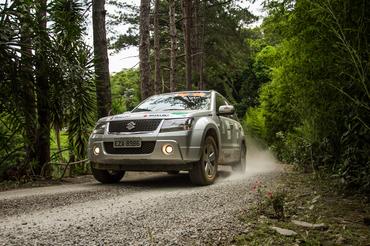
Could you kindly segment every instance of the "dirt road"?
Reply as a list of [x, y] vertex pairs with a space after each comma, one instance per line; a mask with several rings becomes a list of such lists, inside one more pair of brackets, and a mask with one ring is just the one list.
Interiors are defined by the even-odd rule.
[[92, 180], [82, 184], [65, 185], [0, 192], [0, 245], [147, 245], [151, 244], [162, 245], [229, 245], [233, 237], [244, 230], [242, 223], [238, 220], [237, 216], [240, 211], [248, 209], [248, 204], [254, 195], [251, 191], [251, 185], [258, 179], [265, 179], [270, 180], [276, 175], [278, 168], [266, 153], [254, 152], [247, 156], [248, 169], [245, 175], [232, 174], [228, 168], [222, 168], [220, 175], [215, 184], [207, 187], [195, 187], [190, 184], [187, 174], [171, 175], [164, 173], [129, 173], [118, 185], [103, 185]]

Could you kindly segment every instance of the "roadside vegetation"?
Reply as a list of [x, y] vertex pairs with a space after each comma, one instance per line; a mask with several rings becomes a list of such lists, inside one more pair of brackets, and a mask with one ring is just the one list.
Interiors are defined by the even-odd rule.
[[324, 172], [341, 179], [344, 186], [357, 191], [370, 192], [370, 124], [369, 39], [370, 7], [368, 1], [351, 1], [309, 0], [291, 1], [265, 1], [268, 16], [264, 19], [261, 29], [264, 35], [260, 39], [250, 40], [251, 47], [255, 47], [254, 64], [267, 78], [268, 82], [264, 83], [258, 91], [258, 106], [249, 107], [245, 119], [249, 132], [263, 140], [281, 161], [297, 165], [306, 171]]
[[52, 137], [56, 144], [57, 150], [61, 150], [60, 133], [64, 128], [68, 135], [68, 146], [69, 160], [84, 159], [86, 153], [86, 146], [90, 130], [93, 126], [96, 117], [95, 106], [95, 91], [94, 74], [92, 69], [93, 59], [91, 48], [85, 43], [84, 38], [86, 27], [86, 8], [81, 2], [64, 0], [56, 1], [2, 1], [0, 5], [0, 112], [0, 180], [7, 179], [32, 179], [51, 176], [53, 169], [49, 163], [54, 155], [50, 148]]
[[245, 231], [234, 238], [233, 243], [237, 245], [368, 245], [370, 238], [369, 230], [370, 224], [370, 214], [369, 197], [351, 194], [343, 190], [339, 179], [334, 180], [326, 176], [319, 179], [310, 174], [295, 170], [295, 166], [286, 166], [284, 172], [272, 183], [267, 181], [254, 183], [248, 188], [256, 195], [253, 204], [240, 214], [240, 219], [245, 225]]

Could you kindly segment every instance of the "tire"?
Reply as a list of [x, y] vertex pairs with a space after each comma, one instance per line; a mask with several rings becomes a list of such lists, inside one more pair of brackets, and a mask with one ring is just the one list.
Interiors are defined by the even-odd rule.
[[125, 173], [125, 171], [113, 171], [97, 169], [91, 167], [91, 170], [93, 175], [96, 180], [104, 184], [108, 184], [117, 183], [121, 180]]
[[207, 136], [205, 139], [201, 157], [199, 161], [195, 163], [189, 173], [191, 182], [196, 185], [208, 185], [213, 184], [215, 180], [217, 175], [218, 161], [218, 154], [219, 156], [217, 145], [215, 139], [211, 136]]
[[167, 171], [167, 173], [171, 175], [175, 175], [179, 174], [180, 171]]
[[241, 145], [240, 154], [240, 158], [238, 163], [232, 166], [232, 170], [235, 172], [241, 173], [245, 173], [246, 169], [246, 149], [245, 144], [243, 144]]

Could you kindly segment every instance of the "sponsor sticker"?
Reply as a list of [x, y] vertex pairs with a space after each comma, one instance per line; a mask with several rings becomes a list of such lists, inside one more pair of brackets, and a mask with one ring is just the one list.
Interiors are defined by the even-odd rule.
[[170, 114], [174, 115], [185, 115], [188, 113], [184, 112], [174, 112]]
[[170, 115], [168, 114], [148, 114], [149, 117], [167, 117]]
[[204, 97], [206, 94], [202, 92], [196, 92], [192, 93], [179, 93], [175, 95], [177, 96], [184, 97], [188, 96], [197, 97]]

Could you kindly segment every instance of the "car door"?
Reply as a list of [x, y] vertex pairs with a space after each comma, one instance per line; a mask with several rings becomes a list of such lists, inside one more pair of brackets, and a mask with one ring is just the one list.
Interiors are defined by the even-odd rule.
[[[221, 146], [222, 158], [222, 162], [227, 163], [232, 162], [231, 159], [233, 159], [233, 146], [232, 142], [233, 136], [233, 129], [234, 125], [233, 123], [228, 116], [224, 116], [218, 115], [217, 118], [221, 136]], [[220, 95], [221, 94], [216, 93], [216, 113], [218, 113], [218, 110], [220, 106], [224, 105], [228, 105], [228, 104], [225, 98]]]
[[[229, 147], [231, 154], [230, 158], [229, 156], [231, 162], [235, 162], [239, 161], [240, 157], [240, 143], [241, 143], [240, 139], [242, 135], [241, 130], [242, 132], [242, 127], [238, 120], [236, 113], [236, 112], [234, 114], [227, 116], [230, 126], [230, 132], [231, 136], [230, 140]], [[231, 105], [227, 100], [226, 101], [227, 105]]]

